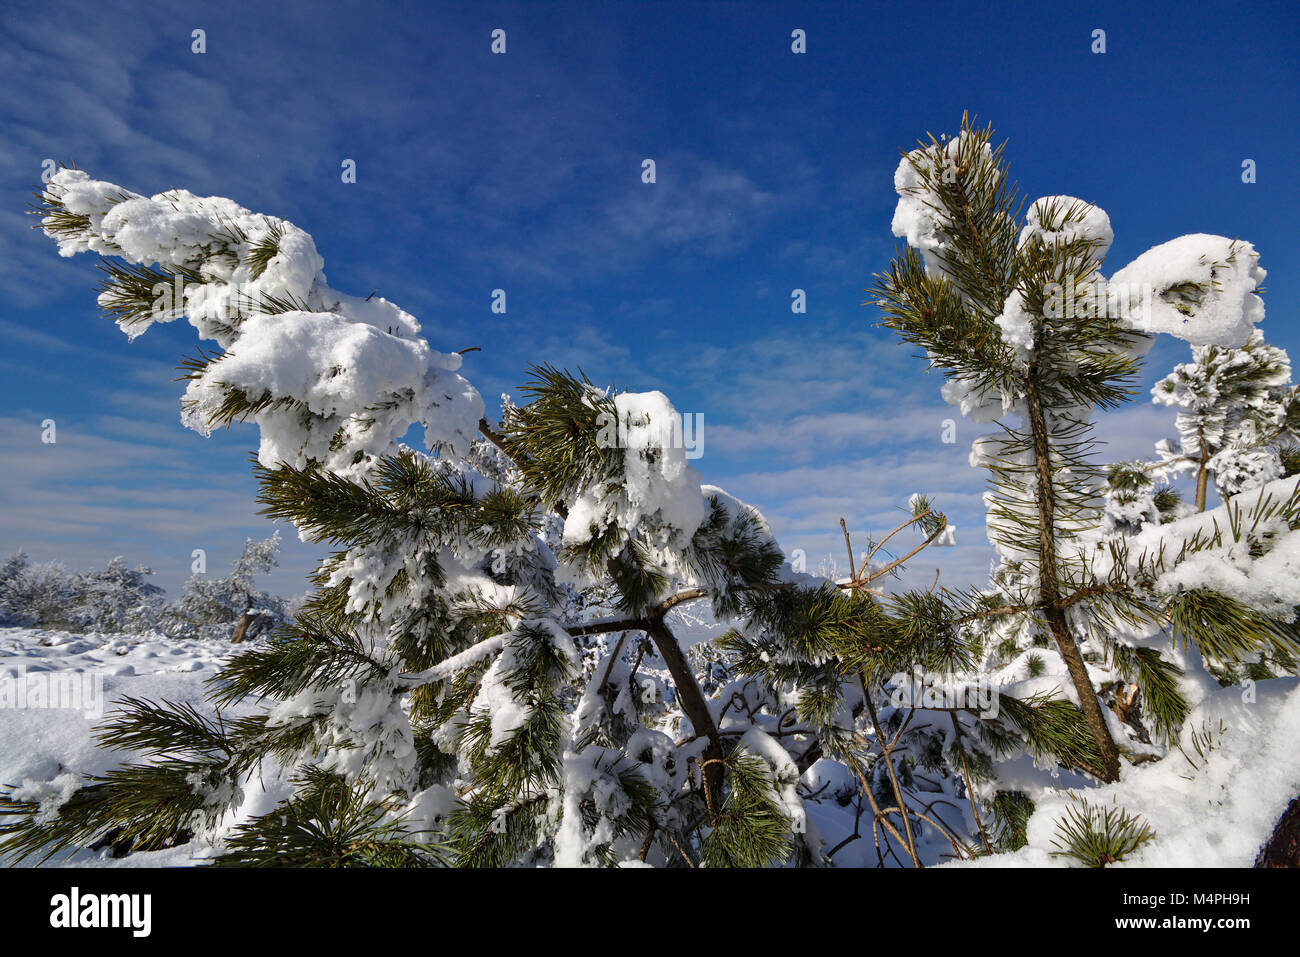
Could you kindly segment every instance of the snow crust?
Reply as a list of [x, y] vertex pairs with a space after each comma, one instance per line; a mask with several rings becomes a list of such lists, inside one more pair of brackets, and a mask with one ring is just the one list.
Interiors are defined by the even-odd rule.
[[1068, 245], [1086, 241], [1091, 245], [1093, 256], [1099, 261], [1104, 258], [1114, 239], [1114, 235], [1108, 214], [1099, 207], [1072, 196], [1058, 195], [1039, 198], [1032, 203], [1026, 213], [1026, 222], [1019, 239], [1019, 245], [1023, 247], [1035, 236], [1048, 245]]
[[1256, 291], [1267, 274], [1258, 264], [1258, 254], [1250, 243], [1210, 234], [1188, 234], [1151, 248], [1111, 277], [1110, 286], [1126, 288], [1130, 293], [1118, 311], [1134, 330], [1148, 334], [1167, 333], [1195, 345], [1216, 344], [1234, 349], [1245, 343], [1254, 327], [1264, 316], [1264, 303]]

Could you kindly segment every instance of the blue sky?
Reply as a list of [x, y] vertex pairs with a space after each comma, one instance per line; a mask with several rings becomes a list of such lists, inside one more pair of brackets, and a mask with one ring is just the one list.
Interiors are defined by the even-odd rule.
[[[1294, 4], [1122, 4], [390, 3], [126, 4], [9, 1], [0, 17], [0, 554], [19, 548], [81, 568], [123, 553], [174, 592], [189, 572], [191, 550], [206, 548], [211, 571], [231, 561], [244, 537], [269, 534], [245, 460], [257, 437], [251, 425], [205, 439], [179, 425], [175, 362], [198, 344], [188, 324], [156, 327], [132, 344], [96, 311], [93, 258], [61, 259], [21, 210], [48, 157], [146, 194], [178, 186], [288, 218], [314, 235], [332, 286], [363, 295], [375, 289], [417, 316], [435, 349], [478, 347], [465, 369], [490, 404], [519, 387], [528, 363], [545, 361], [640, 391], [662, 388], [681, 411], [704, 415], [703, 477], [764, 509], [787, 551], [841, 555], [840, 515], [860, 542], [891, 527], [911, 491], [930, 492], [958, 526], [958, 547], [926, 552], [912, 574], [958, 585], [981, 577], [991, 556], [982, 529], [981, 474], [967, 467], [968, 444], [982, 428], [960, 422], [956, 445], [943, 445], [939, 378], [879, 328], [863, 291], [896, 249], [890, 231], [897, 152], [927, 132], [953, 132], [966, 109], [995, 124], [1025, 195], [1074, 194], [1107, 209], [1116, 232], [1107, 273], [1173, 236], [1206, 231], [1253, 241], [1267, 270], [1267, 338], [1295, 350], [1300, 276], [1297, 104], [1300, 13]], [[1143, 455], [1173, 424], [1144, 398], [1102, 422], [1112, 459]], [[291, 595], [321, 549], [292, 542], [272, 585]], [[1187, 354], [1182, 343], [1160, 342], [1148, 357], [1147, 384]], [[791, 289], [807, 290], [807, 315], [790, 313]], [[508, 314], [490, 313], [492, 289], [507, 290]], [[507, 30], [507, 55], [489, 53], [494, 28]], [[58, 443], [41, 444], [41, 421], [56, 420]], [[790, 32], [806, 30], [807, 54], [792, 54]], [[1241, 183], [1242, 159], [1256, 160], [1258, 182]], [[656, 184], [639, 179], [645, 157], [657, 161]], [[191, 53], [193, 29], [206, 30], [207, 53]], [[339, 164], [356, 160], [357, 183], [342, 183]], [[1096, 28], [1106, 30], [1107, 53], [1090, 52]]]

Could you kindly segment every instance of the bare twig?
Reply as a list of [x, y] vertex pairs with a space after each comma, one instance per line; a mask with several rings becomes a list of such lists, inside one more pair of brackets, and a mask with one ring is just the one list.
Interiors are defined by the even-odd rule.
[[905, 555], [889, 563], [870, 575], [866, 580], [867, 584], [883, 576], [896, 567], [904, 563], [937, 540], [946, 528], [946, 517], [939, 515], [939, 524], [935, 531], [925, 540]]
[[859, 674], [866, 705], [869, 712], [877, 737], [896, 799], [899, 805], [904, 811], [902, 816], [908, 851], [919, 868], [920, 864], [909, 816], [906, 812], [906, 806], [892, 760], [892, 747], [884, 742], [883, 737], [884, 733], [864, 675]]
[[861, 578], [866, 574], [870, 561], [892, 537], [912, 525], [928, 517], [933, 513], [929, 508], [898, 526], [887, 534], [875, 545], [864, 559], [860, 569], [854, 578]]

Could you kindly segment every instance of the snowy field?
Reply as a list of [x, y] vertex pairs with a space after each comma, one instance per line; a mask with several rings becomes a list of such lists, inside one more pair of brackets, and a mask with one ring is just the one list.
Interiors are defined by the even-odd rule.
[[[92, 734], [102, 718], [123, 696], [186, 703], [210, 715], [212, 708], [204, 699], [204, 680], [214, 672], [219, 661], [230, 653], [231, 645], [224, 641], [178, 640], [160, 636], [90, 634], [80, 635], [36, 629], [0, 628], [0, 784], [21, 786], [28, 793], [55, 798], [71, 792], [83, 774], [99, 774], [132, 759], [132, 754], [99, 748]], [[182, 847], [115, 860], [106, 852], [80, 852], [72, 858], [57, 857], [50, 862], [84, 866], [153, 866], [186, 864], [191, 852]]]
[[[1121, 783], [1097, 787], [1077, 775], [1034, 766], [1026, 757], [1001, 768], [1002, 786], [1023, 788], [1037, 803], [1028, 827], [1029, 845], [1018, 851], [970, 861], [950, 861], [948, 866], [1060, 866], [1068, 862], [1054, 855], [1057, 823], [1080, 795], [1099, 807], [1113, 804], [1144, 817], [1158, 836], [1117, 867], [1249, 867], [1291, 797], [1300, 789], [1300, 682], [1291, 677], [1257, 683], [1250, 694], [1235, 686], [1210, 695], [1187, 721], [1182, 747], [1158, 762], [1126, 768]], [[82, 775], [97, 774], [144, 756], [96, 747], [95, 726], [124, 697], [185, 703], [211, 715], [203, 685], [233, 648], [227, 641], [174, 640], [161, 636], [74, 634], [36, 629], [0, 628], [0, 784], [20, 786], [26, 794], [56, 802], [71, 792]], [[832, 860], [842, 868], [877, 864], [868, 813], [859, 816], [853, 798], [858, 786], [845, 766], [822, 758], [810, 767], [801, 780], [810, 828], [828, 849], [843, 844]], [[212, 853], [209, 847], [193, 844], [116, 859], [106, 850], [55, 856], [48, 864], [113, 867], [197, 865]], [[244, 803], [226, 824], [230, 826], [264, 811], [277, 796], [249, 782]], [[678, 623], [691, 643], [713, 637], [722, 626], [683, 615]], [[968, 805], [942, 805], [929, 811], [972, 827]]]
[[[190, 705], [207, 716], [214, 710], [205, 697], [205, 681], [217, 671], [222, 660], [239, 649], [224, 640], [185, 640], [157, 634], [78, 634], [42, 629], [0, 628], [0, 787], [17, 786], [26, 794], [56, 802], [69, 796], [84, 776], [99, 774], [146, 756], [100, 747], [94, 737], [95, 729], [122, 698], [133, 698]], [[117, 860], [106, 850], [54, 855], [48, 864], [81, 867], [182, 866], [200, 864], [208, 849], [189, 844], [157, 852], [136, 853]], [[683, 644], [688, 646], [718, 637], [727, 627], [681, 608], [670, 618]], [[266, 796], [255, 787], [247, 790], [249, 800], [229, 822], [230, 826], [264, 810], [261, 805]], [[36, 864], [40, 858], [29, 858], [23, 865]]]

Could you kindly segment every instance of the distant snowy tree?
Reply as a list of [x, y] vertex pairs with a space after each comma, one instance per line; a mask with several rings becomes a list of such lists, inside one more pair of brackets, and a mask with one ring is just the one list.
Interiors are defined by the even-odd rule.
[[60, 619], [74, 598], [74, 582], [64, 566], [55, 562], [33, 563], [23, 551], [17, 551], [0, 568], [0, 625], [28, 627], [39, 626]]
[[1208, 481], [1212, 476], [1221, 498], [1248, 491], [1295, 471], [1282, 462], [1285, 454], [1294, 462], [1296, 456], [1291, 447], [1300, 436], [1300, 404], [1297, 400], [1297, 386], [1292, 386], [1290, 360], [1285, 350], [1265, 344], [1261, 331], [1253, 329], [1244, 345], [1236, 349], [1213, 343], [1192, 347], [1193, 361], [1179, 365], [1151, 390], [1155, 402], [1178, 409], [1176, 442], [1165, 441], [1156, 446], [1163, 463], [1172, 472], [1191, 471], [1196, 475], [1196, 510], [1205, 510]]
[[9, 557], [0, 568], [0, 625], [9, 626], [29, 625], [33, 623], [28, 610], [28, 601], [25, 594], [24, 580], [30, 564], [28, 556], [21, 550]]
[[265, 574], [278, 565], [277, 556], [281, 547], [279, 531], [271, 537], [261, 541], [248, 539], [230, 575], [220, 578], [210, 578], [196, 573], [189, 579], [181, 596], [166, 614], [166, 632], [176, 637], [227, 638], [236, 643], [257, 638], [287, 621], [286, 601], [255, 587], [256, 576]]
[[104, 569], [71, 574], [57, 562], [31, 563], [25, 554], [18, 552], [0, 568], [0, 622], [68, 631], [116, 633], [147, 632], [157, 627], [162, 608], [163, 589], [147, 581], [153, 571], [146, 566], [129, 567], [122, 556], [110, 560]]
[[76, 576], [72, 588], [73, 596], [58, 626], [73, 631], [83, 631], [137, 633], [156, 629], [163, 607], [164, 589], [147, 581], [153, 572], [148, 566], [128, 566], [124, 558], [119, 556], [110, 560], [104, 570], [93, 570]]

